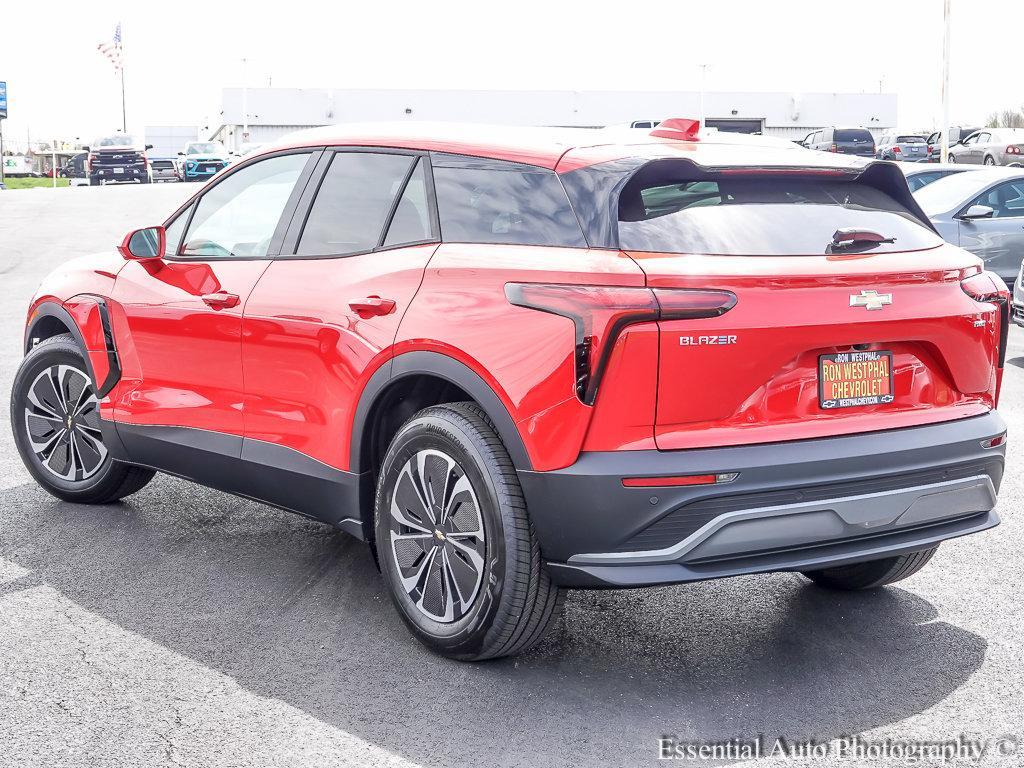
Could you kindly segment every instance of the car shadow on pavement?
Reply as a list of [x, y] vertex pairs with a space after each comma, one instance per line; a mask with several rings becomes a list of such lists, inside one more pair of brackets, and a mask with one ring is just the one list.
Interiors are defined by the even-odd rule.
[[757, 736], [828, 739], [899, 721], [943, 701], [981, 666], [988, 646], [982, 637], [940, 620], [932, 604], [901, 588], [869, 594], [830, 593], [813, 587], [795, 574], [776, 574], [650, 590], [569, 593], [564, 620], [537, 650], [516, 659], [464, 665], [433, 656], [412, 639], [390, 604], [367, 547], [326, 526], [162, 476], [123, 504], [89, 508], [55, 501], [31, 484], [9, 491], [0, 538], [0, 556], [30, 572], [0, 586], [0, 595], [45, 584], [81, 608], [226, 676], [257, 695], [281, 700], [326, 723], [421, 764], [625, 765], [656, 759], [658, 738], [665, 734], [705, 742]]

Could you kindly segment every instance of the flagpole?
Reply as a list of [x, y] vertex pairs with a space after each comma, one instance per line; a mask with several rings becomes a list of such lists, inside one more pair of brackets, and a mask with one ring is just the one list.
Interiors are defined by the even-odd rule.
[[127, 133], [126, 116], [125, 81], [125, 58], [123, 39], [122, 23], [119, 20], [117, 28], [120, 64], [122, 107], [122, 128], [124, 133]]
[[122, 58], [121, 69], [121, 85], [122, 107], [122, 116], [123, 132], [127, 134], [126, 121], [125, 96], [124, 62]]

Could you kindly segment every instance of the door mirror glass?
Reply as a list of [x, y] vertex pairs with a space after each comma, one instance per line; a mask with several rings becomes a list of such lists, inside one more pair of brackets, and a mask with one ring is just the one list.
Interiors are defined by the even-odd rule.
[[962, 213], [958, 218], [966, 220], [971, 220], [991, 218], [994, 213], [994, 209], [989, 206], [977, 204], [970, 206], [967, 210]]
[[165, 248], [166, 234], [163, 226], [156, 226], [136, 230], [127, 234], [118, 249], [124, 258], [130, 260], [148, 260], [162, 257]]

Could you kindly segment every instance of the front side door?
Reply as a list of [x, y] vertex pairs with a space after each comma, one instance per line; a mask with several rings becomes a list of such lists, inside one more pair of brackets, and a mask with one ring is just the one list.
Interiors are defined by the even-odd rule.
[[1017, 179], [995, 185], [966, 206], [983, 205], [993, 208], [992, 218], [982, 219], [959, 220], [960, 245], [984, 260], [986, 269], [996, 272], [1010, 285], [1014, 282], [1024, 256], [1024, 179]]
[[243, 307], [252, 289], [266, 269], [283, 214], [311, 157], [309, 151], [267, 158], [235, 171], [214, 185], [169, 224], [165, 258], [152, 262], [130, 261], [118, 274], [112, 297], [116, 303], [115, 334], [123, 372], [114, 396], [116, 422], [147, 427], [185, 427], [238, 437], [239, 448], [242, 431], [241, 327]]
[[428, 158], [410, 153], [341, 150], [327, 153], [321, 161], [321, 181], [314, 176], [290, 226], [281, 256], [274, 260], [248, 300], [243, 321], [243, 371], [245, 382], [245, 444], [242, 455], [267, 457], [273, 446], [287, 448], [276, 463], [314, 461], [343, 471], [349, 468], [349, 435], [358, 397], [367, 379], [388, 357], [402, 316], [418, 290], [426, 266], [436, 248], [438, 233]]

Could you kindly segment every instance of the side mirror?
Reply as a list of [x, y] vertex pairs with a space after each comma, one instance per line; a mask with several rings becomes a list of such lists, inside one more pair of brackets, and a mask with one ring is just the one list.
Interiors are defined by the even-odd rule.
[[153, 145], [151, 144], [145, 144], [144, 147], [144, 149], [148, 151], [148, 150], [153, 149]]
[[986, 219], [991, 218], [994, 214], [994, 209], [989, 206], [976, 204], [971, 206], [965, 211], [960, 214], [957, 218], [964, 220], [969, 220]]
[[161, 258], [165, 250], [166, 236], [165, 228], [161, 226], [154, 226], [133, 231], [127, 234], [118, 249], [122, 256], [127, 260], [134, 260], [143, 261]]
[[88, 152], [90, 151], [90, 147], [86, 145], [81, 148], [83, 152]]
[[184, 156], [186, 152], [180, 151], [177, 154], [180, 156]]

